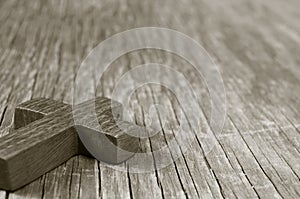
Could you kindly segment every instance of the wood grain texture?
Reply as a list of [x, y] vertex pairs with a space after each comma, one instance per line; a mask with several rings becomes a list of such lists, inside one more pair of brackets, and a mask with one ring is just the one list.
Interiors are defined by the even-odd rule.
[[[184, 0], [146, 1], [130, 0], [121, 1], [111, 0], [39, 1], [35, 0], [21, 1], [0, 1], [0, 82], [0, 96], [1, 134], [6, 135], [12, 129], [14, 109], [20, 103], [39, 97], [45, 97], [72, 104], [72, 89], [78, 67], [84, 58], [97, 44], [115, 33], [137, 27], [154, 26], [171, 28], [183, 32], [197, 41], [206, 49], [218, 66], [225, 84], [227, 99], [227, 116], [223, 133], [216, 137], [217, 145], [209, 156], [204, 156], [200, 137], [192, 146], [194, 150], [184, 154], [167, 168], [150, 173], [140, 174], [127, 173], [114, 170], [95, 160], [82, 156], [75, 157], [23, 188], [14, 192], [0, 192], [0, 197], [13, 198], [237, 198], [299, 198], [300, 126], [300, 92], [300, 79], [299, 58], [300, 50], [299, 1], [295, 0], [282, 1], [278, 0], [253, 1], [239, 0], [199, 0]], [[140, 64], [155, 62], [169, 65], [189, 78], [192, 87], [201, 89], [201, 130], [194, 129], [196, 136], [209, 128], [210, 105], [209, 96], [203, 79], [194, 77], [194, 71], [189, 64], [177, 57], [158, 51], [145, 50], [140, 52], [134, 52], [121, 57], [112, 64], [111, 68], [97, 84], [97, 95], [110, 97], [115, 84], [120, 75]], [[170, 92], [152, 84], [140, 89], [130, 98], [137, 125], [147, 125], [146, 117], [148, 110], [143, 102], [150, 99], [161, 103], [172, 113], [168, 117], [170, 124], [156, 140], [149, 139], [142, 145], [143, 151], [150, 151], [170, 141], [169, 136], [178, 126], [178, 104]], [[181, 145], [176, 150], [181, 151]]]
[[[113, 111], [122, 112], [122, 106], [118, 103], [114, 103], [109, 99], [102, 97], [82, 103], [74, 107], [73, 111], [79, 113], [83, 121], [75, 124], [73, 120], [72, 106], [50, 100], [44, 99], [35, 99], [21, 104], [16, 108], [15, 117], [16, 131], [1, 138], [0, 151], [0, 188], [8, 190], [15, 190], [25, 185], [66, 161], [75, 155], [82, 154], [92, 156], [81, 142], [76, 132], [85, 134], [90, 140], [97, 140], [97, 145], [93, 142], [90, 147], [94, 147], [94, 151], [97, 151], [97, 157], [107, 163], [118, 164], [126, 160], [139, 150], [139, 140], [124, 133], [125, 131], [129, 132], [134, 130], [134, 125], [124, 122], [127, 125], [121, 129], [117, 128], [117, 124], [113, 116]], [[101, 129], [89, 124], [93, 121], [92, 114], [85, 113], [89, 106], [94, 106], [97, 116], [97, 122], [101, 127]], [[116, 149], [119, 147], [125, 152]], [[108, 137], [105, 141], [103, 136]]]

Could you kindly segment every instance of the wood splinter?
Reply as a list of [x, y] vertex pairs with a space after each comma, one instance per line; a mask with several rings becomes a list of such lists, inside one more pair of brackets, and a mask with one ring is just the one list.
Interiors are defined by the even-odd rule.
[[[139, 139], [130, 135], [130, 133], [120, 130], [113, 118], [112, 111], [122, 113], [122, 108], [121, 104], [114, 102], [107, 98], [103, 97], [99, 97], [92, 101], [88, 101], [79, 105], [78, 110], [84, 110], [86, 106], [90, 106], [95, 104], [95, 110], [98, 121], [102, 128], [101, 132], [87, 126], [75, 126], [71, 106], [63, 103], [48, 99], [36, 99], [20, 104], [15, 110], [14, 124], [15, 128], [13, 132], [0, 138], [0, 189], [11, 190], [17, 189], [29, 183], [76, 155], [83, 155], [92, 156], [80, 141], [77, 130], [82, 131], [89, 137], [94, 140], [93, 143], [97, 142], [96, 148], [98, 156], [103, 162], [114, 164], [118, 164], [130, 158], [133, 154], [139, 150]], [[120, 121], [120, 123], [127, 127], [128, 131], [141, 130], [142, 128], [128, 122]], [[84, 120], [89, 121], [93, 119], [92, 116], [84, 115]], [[112, 142], [104, 142], [104, 136]]]

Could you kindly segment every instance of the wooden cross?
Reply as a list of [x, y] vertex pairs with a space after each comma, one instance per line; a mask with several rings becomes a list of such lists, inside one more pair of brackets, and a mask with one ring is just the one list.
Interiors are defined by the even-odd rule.
[[[66, 161], [73, 156], [79, 154], [91, 156], [80, 140], [76, 130], [77, 126], [75, 127], [71, 105], [69, 105], [48, 99], [35, 99], [21, 104], [15, 109], [14, 128], [14, 132], [0, 138], [0, 189], [11, 190], [17, 189], [25, 185]], [[88, 101], [79, 105], [79, 110], [85, 110], [85, 107], [95, 105], [95, 109], [98, 121], [101, 126], [102, 131], [100, 132], [92, 128], [85, 126], [79, 126], [80, 130], [86, 131], [92, 139], [99, 139], [97, 149], [98, 150], [102, 161], [109, 163], [116, 164], [123, 162], [132, 156], [132, 154], [138, 151], [139, 147], [139, 139], [131, 136], [120, 129], [113, 118], [112, 112], [115, 111], [121, 113], [122, 108], [121, 104], [114, 102], [107, 98], [101, 97], [94, 100], [96, 101]], [[129, 122], [121, 121], [121, 123], [128, 127], [128, 131], [139, 128]], [[103, 138], [102, 136], [106, 136], [111, 142], [110, 144], [102, 144]], [[89, 121], [93, 119], [92, 116], [84, 115], [84, 120]], [[118, 147], [124, 149], [119, 152]]]

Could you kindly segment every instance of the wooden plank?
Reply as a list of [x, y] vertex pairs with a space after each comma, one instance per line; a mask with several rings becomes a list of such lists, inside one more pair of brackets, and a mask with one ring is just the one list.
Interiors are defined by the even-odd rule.
[[[223, 133], [216, 137], [217, 145], [207, 157], [203, 156], [202, 140], [191, 145], [191, 152], [182, 154], [169, 168], [150, 173], [138, 174], [117, 171], [94, 160], [81, 156], [75, 157], [31, 184], [7, 196], [1, 191], [2, 197], [17, 198], [27, 197], [32, 198], [75, 198], [111, 198], [152, 198], [185, 197], [189, 198], [256, 197], [264, 198], [277, 197], [299, 197], [299, 184], [300, 116], [297, 110], [299, 106], [299, 56], [300, 32], [298, 7], [299, 2], [295, 0], [284, 2], [270, 0], [262, 1], [220, 1], [216, 0], [208, 1], [173, 0], [159, 1], [105, 1], [101, 2], [65, 1], [50, 1], [40, 2], [31, 0], [26, 3], [18, 1], [7, 1], [1, 2], [0, 20], [1, 24], [0, 49], [0, 80], [4, 84], [0, 86], [0, 134], [7, 134], [11, 128], [14, 108], [18, 103], [37, 97], [47, 97], [68, 103], [72, 102], [72, 87], [78, 66], [91, 49], [106, 38], [115, 33], [135, 27], [156, 26], [172, 28], [185, 33], [203, 45], [217, 63], [221, 71], [227, 92], [228, 116]], [[194, 79], [193, 72], [188, 64], [160, 53], [142, 52], [122, 57], [112, 64], [112, 69], [99, 84], [97, 94], [110, 96], [118, 77], [135, 65], [158, 61], [170, 65], [190, 78], [193, 88], [201, 88], [201, 119], [203, 132], [209, 130], [209, 98], [205, 85]], [[132, 98], [132, 103], [136, 105], [135, 116], [137, 124], [146, 124], [144, 116], [148, 111], [142, 105], [145, 96], [156, 101], [164, 101], [166, 107], [172, 111], [169, 120], [176, 128], [177, 106], [171, 96], [164, 98], [165, 90], [156, 90], [153, 86], [146, 89], [140, 89], [138, 94]], [[159, 138], [145, 142], [144, 150], [148, 151], [169, 143], [172, 130], [166, 128]], [[175, 151], [170, 151], [169, 157], [180, 152], [182, 146], [178, 146]], [[200, 131], [192, 129], [198, 137]]]
[[0, 197], [1, 199], [5, 199], [6, 197], [6, 192], [4, 191], [0, 191]]

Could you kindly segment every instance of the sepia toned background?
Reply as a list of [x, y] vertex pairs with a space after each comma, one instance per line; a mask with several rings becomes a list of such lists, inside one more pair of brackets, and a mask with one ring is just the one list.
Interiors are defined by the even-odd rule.
[[[45, 97], [72, 104], [72, 90], [79, 65], [92, 49], [103, 40], [119, 32], [134, 28], [151, 26], [169, 28], [182, 32], [200, 43], [208, 52], [213, 60], [218, 66], [225, 85], [227, 101], [227, 114], [223, 132], [216, 137], [217, 143], [212, 152], [205, 156], [202, 148], [203, 142], [198, 135], [209, 129], [210, 101], [204, 78], [197, 77], [193, 68], [187, 61], [175, 55], [157, 50], [140, 50], [122, 56], [113, 63], [101, 80], [97, 80], [97, 94], [110, 97], [116, 82], [121, 75], [138, 65], [152, 62], [166, 64], [185, 75], [194, 89], [200, 89], [199, 105], [203, 111], [199, 112], [201, 128], [193, 130], [198, 139], [192, 145], [193, 150], [184, 153], [168, 167], [154, 172], [140, 174], [128, 173], [115, 170], [96, 160], [82, 156], [77, 156], [30, 184], [14, 192], [0, 191], [0, 198], [152, 198], [300, 198], [300, 192], [300, 11], [300, 2], [296, 0], [281, 1], [277, 0], [176, 0], [154, 1], [126, 0], [122, 1], [108, 0], [39, 1], [35, 0], [21, 1], [12, 0], [8, 1], [0, 0], [0, 136], [8, 133], [12, 130], [14, 108], [17, 104], [33, 98]], [[140, 88], [131, 96], [131, 106], [134, 113], [136, 123], [140, 125], [149, 125], [145, 117], [148, 111], [147, 102], [161, 103], [169, 112], [168, 123], [160, 134], [146, 141], [142, 146], [144, 151], [150, 151], [168, 144], [178, 126], [178, 113], [179, 105], [174, 95], [165, 87], [151, 84]], [[159, 116], [160, 112], [156, 111], [158, 115], [156, 125], [160, 125]], [[176, 153], [181, 151], [179, 144]], [[170, 151], [170, 158], [174, 151]], [[127, 167], [126, 163], [121, 166]]]

